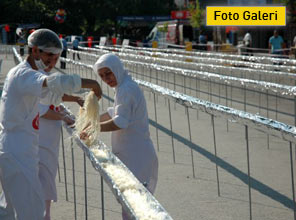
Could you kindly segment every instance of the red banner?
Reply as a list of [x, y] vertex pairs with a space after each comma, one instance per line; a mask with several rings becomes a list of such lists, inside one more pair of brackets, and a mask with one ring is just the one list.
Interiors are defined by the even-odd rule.
[[189, 19], [190, 17], [190, 12], [186, 10], [181, 10], [183, 11], [171, 11], [171, 18], [174, 19]]
[[92, 47], [93, 37], [94, 36], [89, 36], [87, 39], [88, 43], [88, 47], [92, 48], [90, 47]]
[[6, 32], [9, 32], [10, 30], [10, 26], [9, 25], [5, 25], [4, 28]]

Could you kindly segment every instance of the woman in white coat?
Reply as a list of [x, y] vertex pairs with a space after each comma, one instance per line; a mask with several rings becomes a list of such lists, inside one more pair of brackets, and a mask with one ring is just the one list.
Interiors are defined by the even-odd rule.
[[[101, 115], [101, 131], [112, 131], [112, 151], [148, 189], [153, 194], [155, 190], [158, 176], [158, 159], [152, 142], [150, 138], [148, 118], [146, 103], [143, 92], [135, 81], [134, 82], [120, 60], [115, 54], [105, 54], [98, 59], [93, 68], [107, 85], [115, 89], [114, 103], [113, 107], [109, 107], [107, 112]], [[128, 219], [127, 215], [123, 211], [123, 219]]]

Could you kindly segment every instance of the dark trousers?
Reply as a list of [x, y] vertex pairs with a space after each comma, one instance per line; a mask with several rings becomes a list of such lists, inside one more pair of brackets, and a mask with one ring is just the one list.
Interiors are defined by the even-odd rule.
[[[75, 60], [75, 53], [73, 53], [73, 60]], [[77, 48], [73, 48], [73, 50], [78, 50], [76, 51], [80, 50]], [[77, 56], [80, 61], [80, 57], [78, 53]]]
[[[60, 68], [62, 69], [66, 69], [66, 63], [62, 61], [60, 63]], [[62, 57], [66, 58], [67, 56], [67, 51], [65, 50], [63, 50], [61, 54], [61, 58]]]

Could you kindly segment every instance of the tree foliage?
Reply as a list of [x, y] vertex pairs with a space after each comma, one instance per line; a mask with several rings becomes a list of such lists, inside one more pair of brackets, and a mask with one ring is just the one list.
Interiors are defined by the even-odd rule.
[[[136, 15], [169, 15], [170, 11], [174, 9], [174, 0], [104, 0], [0, 0], [0, 18], [1, 24], [9, 23], [10, 24], [17, 24], [40, 23], [42, 27], [50, 28], [60, 33], [70, 34], [91, 34], [108, 31], [108, 29], [116, 27], [117, 23], [117, 16]], [[64, 9], [67, 13], [65, 22], [60, 24], [54, 20], [57, 9]]]
[[287, 6], [288, 18], [287, 20], [289, 23], [296, 24], [296, 1], [294, 0], [281, 0], [282, 3]]
[[199, 28], [201, 26], [202, 22], [202, 9], [200, 7], [199, 0], [196, 0], [195, 4], [191, 3], [189, 5], [189, 11], [191, 15], [190, 20], [190, 24], [191, 22], [192, 27], [197, 28]]

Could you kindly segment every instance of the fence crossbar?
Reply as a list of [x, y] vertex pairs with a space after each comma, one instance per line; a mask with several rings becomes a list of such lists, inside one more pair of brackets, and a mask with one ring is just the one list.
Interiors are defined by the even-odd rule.
[[161, 95], [171, 99], [180, 104], [184, 106], [188, 106], [190, 108], [200, 110], [206, 113], [211, 114], [218, 117], [222, 117], [232, 122], [236, 122], [240, 124], [250, 126], [273, 136], [279, 137], [286, 141], [290, 141], [296, 144], [296, 127], [286, 124], [282, 123], [278, 121], [263, 117], [259, 115], [246, 112], [238, 110], [225, 106], [217, 104], [203, 100], [171, 90], [151, 83], [136, 79], [133, 79], [146, 90], [151, 92], [155, 92]]

